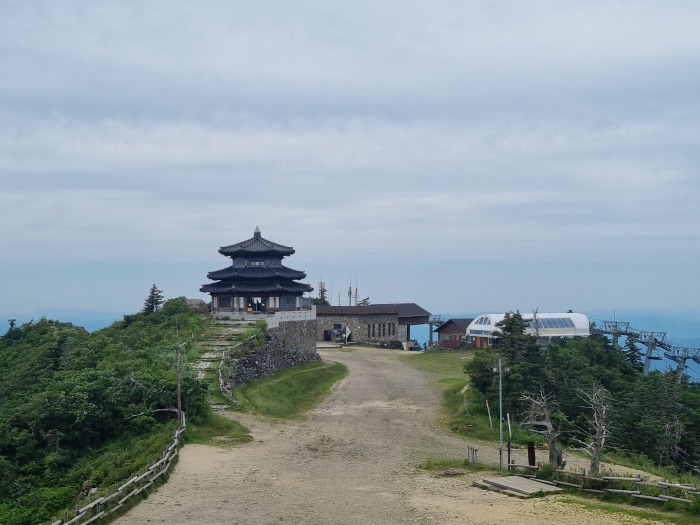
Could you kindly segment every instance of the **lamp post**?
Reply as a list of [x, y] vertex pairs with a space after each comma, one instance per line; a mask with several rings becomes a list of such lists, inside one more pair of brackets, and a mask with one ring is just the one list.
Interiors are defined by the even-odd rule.
[[502, 472], [503, 468], [503, 413], [502, 390], [502, 361], [499, 357], [498, 363], [499, 385], [499, 468]]

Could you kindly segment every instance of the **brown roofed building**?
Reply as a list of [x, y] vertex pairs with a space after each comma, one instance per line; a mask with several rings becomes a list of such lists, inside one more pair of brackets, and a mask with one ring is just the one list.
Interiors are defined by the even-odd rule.
[[467, 328], [474, 319], [472, 318], [451, 318], [434, 330], [438, 335], [438, 346], [444, 348], [457, 348], [466, 346], [467, 342]]
[[316, 310], [318, 337], [318, 341], [325, 341], [346, 342], [353, 342], [375, 344], [395, 342], [407, 343], [411, 338], [409, 328], [413, 325], [428, 324], [430, 313], [414, 303], [395, 303], [393, 304], [377, 304], [365, 306], [318, 306]]

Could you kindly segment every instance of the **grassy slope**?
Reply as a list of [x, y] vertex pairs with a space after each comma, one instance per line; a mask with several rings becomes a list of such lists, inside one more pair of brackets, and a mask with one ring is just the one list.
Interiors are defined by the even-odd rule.
[[240, 408], [261, 414], [281, 418], [289, 418], [297, 416], [317, 405], [330, 394], [332, 386], [346, 376], [348, 371], [344, 365], [337, 363], [315, 362], [280, 371], [273, 376], [239, 386], [236, 390], [236, 395], [241, 403]]

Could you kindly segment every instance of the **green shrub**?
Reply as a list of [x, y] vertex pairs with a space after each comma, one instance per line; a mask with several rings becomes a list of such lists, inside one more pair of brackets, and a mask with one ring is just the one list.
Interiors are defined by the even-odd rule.
[[550, 463], [546, 463], [544, 464], [540, 464], [539, 468], [536, 474], [536, 478], [549, 481], [553, 480], [555, 476], [556, 466]]

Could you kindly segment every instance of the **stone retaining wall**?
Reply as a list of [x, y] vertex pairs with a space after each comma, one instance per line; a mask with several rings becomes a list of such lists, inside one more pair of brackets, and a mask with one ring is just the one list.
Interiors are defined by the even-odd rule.
[[320, 356], [316, 351], [315, 341], [316, 331], [316, 320], [308, 320], [304, 321], [296, 321], [282, 322], [279, 327], [268, 330], [267, 339], [263, 346], [253, 351], [250, 355], [232, 360], [235, 364], [235, 373], [229, 384], [233, 387], [246, 382], [263, 378], [272, 375], [281, 369], [320, 360]]
[[314, 317], [314, 319], [280, 322], [278, 327], [268, 329], [268, 334], [281, 340], [285, 348], [292, 349], [304, 352], [316, 353], [316, 345], [317, 321]]

